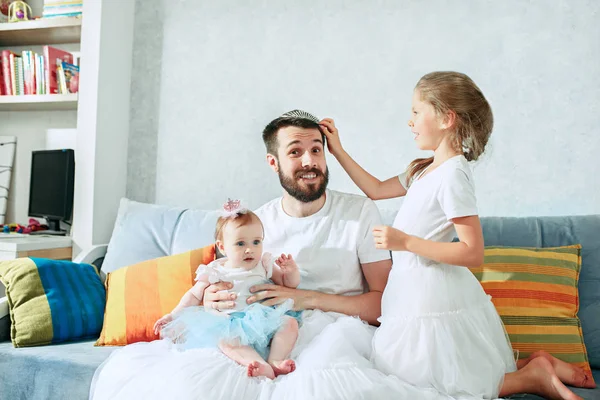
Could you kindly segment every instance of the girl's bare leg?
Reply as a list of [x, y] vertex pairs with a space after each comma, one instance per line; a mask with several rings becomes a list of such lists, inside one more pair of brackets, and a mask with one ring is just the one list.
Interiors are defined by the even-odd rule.
[[531, 354], [529, 358], [518, 361], [517, 366], [520, 369], [525, 366], [534, 359], [540, 357], [547, 359], [552, 365], [557, 376], [564, 384], [576, 387], [587, 388], [595, 388], [596, 385], [589, 375], [582, 369], [573, 365], [558, 359], [545, 351], [538, 351]]
[[274, 372], [275, 376], [288, 374], [294, 371], [296, 367], [294, 361], [289, 359], [288, 358], [296, 342], [298, 335], [298, 323], [296, 319], [289, 317], [284, 324], [275, 334], [272, 340], [268, 362], [271, 366]]
[[275, 375], [273, 369], [270, 364], [265, 361], [256, 351], [255, 349], [249, 346], [241, 346], [222, 342], [219, 346], [220, 349], [225, 355], [239, 364], [248, 368], [247, 371], [249, 377], [253, 377], [264, 376], [270, 379], [274, 379]]
[[531, 360], [524, 366], [515, 372], [506, 374], [504, 382], [500, 392], [500, 397], [504, 397], [519, 393], [533, 393], [552, 400], [581, 400], [581, 398], [569, 390], [561, 381], [557, 375], [550, 361], [543, 357], [538, 357]]

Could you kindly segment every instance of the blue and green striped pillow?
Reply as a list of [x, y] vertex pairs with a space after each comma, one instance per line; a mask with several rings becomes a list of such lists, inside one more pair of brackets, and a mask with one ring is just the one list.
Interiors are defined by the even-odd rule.
[[21, 258], [19, 259], [0, 262], [0, 280], [6, 286], [11, 322], [11, 339], [14, 347], [23, 347], [50, 344], [79, 339], [97, 337], [102, 327], [105, 302], [105, 289], [97, 270], [93, 265], [37, 258]]

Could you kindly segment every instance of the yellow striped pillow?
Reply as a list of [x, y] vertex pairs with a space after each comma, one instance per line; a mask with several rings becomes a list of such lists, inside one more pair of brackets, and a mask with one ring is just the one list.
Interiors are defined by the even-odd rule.
[[580, 245], [549, 248], [526, 248], [486, 247], [484, 264], [480, 267], [471, 269], [482, 285], [487, 294], [492, 295], [492, 301], [502, 319], [514, 349], [519, 351], [519, 359], [526, 358], [535, 351], [544, 350], [558, 358], [583, 368], [593, 380], [581, 329], [581, 324], [577, 314], [579, 307], [578, 280], [581, 266]]
[[213, 244], [204, 248], [176, 255], [163, 257], [122, 268], [108, 274], [106, 281], [107, 297], [103, 328], [95, 346], [114, 346], [125, 345], [142, 341], [151, 341], [159, 338], [153, 333], [153, 326], [157, 319], [169, 312], [176, 306], [185, 292], [194, 285], [195, 271], [200, 264], [207, 264], [215, 259], [215, 248]]

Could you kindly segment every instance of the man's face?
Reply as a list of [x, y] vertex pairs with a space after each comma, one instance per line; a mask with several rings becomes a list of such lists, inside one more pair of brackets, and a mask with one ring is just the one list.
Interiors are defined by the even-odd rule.
[[278, 173], [281, 185], [291, 196], [300, 201], [307, 203], [314, 201], [322, 197], [328, 184], [329, 175], [324, 154], [324, 145], [321, 132], [317, 129], [309, 129], [291, 126], [279, 130], [277, 136], [279, 145], [277, 159], [272, 158], [268, 160]]

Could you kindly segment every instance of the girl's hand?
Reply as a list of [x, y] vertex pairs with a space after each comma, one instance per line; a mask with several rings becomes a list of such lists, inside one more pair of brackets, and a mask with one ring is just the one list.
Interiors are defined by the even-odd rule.
[[173, 317], [170, 313], [165, 315], [155, 322], [154, 327], [154, 331], [155, 335], [159, 335], [160, 332], [164, 326], [173, 320]]
[[321, 130], [327, 139], [327, 147], [330, 153], [334, 155], [341, 153], [343, 150], [339, 136], [338, 130], [335, 126], [333, 119], [329, 118], [324, 118], [319, 124]]
[[377, 226], [373, 228], [373, 234], [376, 248], [394, 251], [407, 251], [407, 242], [411, 236], [397, 229], [393, 228], [389, 226]]
[[298, 269], [297, 265], [293, 259], [293, 257], [289, 254], [286, 256], [285, 254], [281, 254], [281, 256], [275, 261], [280, 268], [280, 269], [283, 275], [296, 272]]

